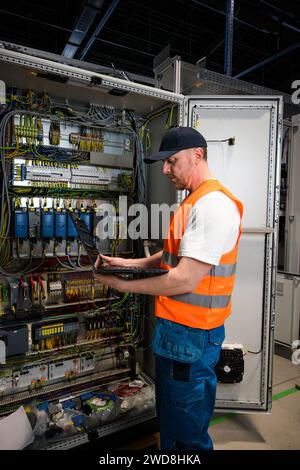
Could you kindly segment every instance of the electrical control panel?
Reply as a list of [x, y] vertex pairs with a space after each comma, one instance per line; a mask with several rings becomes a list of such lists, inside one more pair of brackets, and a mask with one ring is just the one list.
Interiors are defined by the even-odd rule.
[[[99, 189], [102, 187], [108, 190], [113, 190], [126, 192], [132, 179], [132, 171], [125, 169], [108, 168], [92, 165], [73, 164], [61, 163], [38, 160], [28, 160], [16, 158], [11, 162], [10, 169], [10, 181], [12, 186], [23, 187], [40, 187], [68, 189], [93, 189], [96, 185]], [[126, 177], [129, 183], [126, 188], [121, 184]]]
[[[147, 123], [158, 115], [164, 114], [170, 126], [170, 111], [182, 101], [171, 93], [147, 90], [134, 84], [129, 98], [102, 90], [96, 81], [71, 77], [76, 69], [67, 66], [62, 74], [71, 76], [68, 84], [38, 76], [33, 56], [27, 69], [9, 61], [1, 67], [0, 79], [6, 83], [6, 104], [0, 107], [1, 172], [2, 202], [0, 214], [0, 417], [7, 415], [22, 405], [47, 412], [50, 435], [57, 427], [57, 410], [68, 413], [80, 403], [80, 417], [74, 415], [74, 433], [87, 430], [82, 425], [89, 415], [99, 427], [98, 417], [101, 411], [114, 410], [116, 420], [129, 408], [122, 399], [140, 393], [141, 398], [147, 382], [138, 379], [143, 359], [137, 349], [144, 341], [146, 307], [145, 297], [116, 291], [94, 277], [92, 267], [81, 243], [70, 213], [82, 219], [93, 237], [99, 252], [109, 256], [144, 257], [143, 241], [128, 236], [129, 217], [120, 212], [120, 198], [126, 198], [127, 208], [136, 203], [146, 204], [144, 153], [149, 141]], [[127, 82], [117, 81], [112, 88], [121, 90]], [[154, 415], [153, 386], [151, 392], [151, 415]], [[111, 381], [115, 384], [113, 390], [107, 391]], [[118, 396], [118, 380], [122, 391]], [[62, 440], [68, 437], [64, 432]]]
[[[112, 199], [111, 195], [105, 199], [88, 198], [52, 197], [18, 197], [12, 200], [12, 222], [14, 238], [11, 244], [13, 258], [48, 258], [67, 257], [67, 267], [81, 266], [85, 252], [78, 239], [78, 234], [69, 212], [73, 212], [84, 221], [90, 232], [94, 235], [96, 244], [100, 252], [104, 254], [109, 254], [111, 250], [110, 236], [124, 253], [132, 253], [132, 241], [128, 238], [118, 239], [121, 221], [116, 212], [115, 204], [118, 199]], [[58, 260], [59, 265], [66, 260]], [[70, 255], [76, 258], [71, 262]], [[130, 203], [132, 197], [127, 196]]]

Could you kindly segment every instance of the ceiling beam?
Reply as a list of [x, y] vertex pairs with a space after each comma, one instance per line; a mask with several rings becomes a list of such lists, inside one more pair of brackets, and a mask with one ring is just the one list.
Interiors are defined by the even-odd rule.
[[233, 40], [234, 18], [234, 0], [226, 0], [226, 18], [225, 41], [224, 64], [224, 71], [225, 75], [232, 76], [232, 60]]
[[89, 39], [83, 50], [79, 55], [79, 60], [83, 60], [83, 59], [91, 47], [94, 42], [97, 38], [114, 11], [117, 6], [119, 2], [119, 0], [112, 0], [106, 12], [93, 33]]
[[298, 42], [283, 50], [276, 53], [264, 60], [241, 72], [234, 76], [234, 78], [240, 78], [249, 73], [265, 65], [282, 56], [287, 54], [292, 51], [300, 47], [300, 42]]
[[[266, 34], [274, 34], [273, 31], [268, 30], [260, 27], [258, 27], [243, 20], [236, 16], [234, 16], [234, 20], [239, 23], [247, 26], [250, 28]], [[202, 1], [198, 0], [191, 0], [193, 3], [199, 6], [209, 9], [209, 10], [222, 15], [226, 17], [226, 11], [221, 10], [217, 8], [211, 6]]]
[[83, 41], [87, 34], [92, 24], [100, 10], [104, 0], [89, 0], [85, 5], [83, 10], [73, 29], [65, 46], [62, 52], [62, 56], [69, 58], [73, 58], [78, 50]]

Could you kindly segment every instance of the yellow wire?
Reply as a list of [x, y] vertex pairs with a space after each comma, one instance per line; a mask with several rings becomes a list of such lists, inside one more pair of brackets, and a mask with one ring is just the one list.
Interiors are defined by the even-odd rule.
[[[168, 108], [162, 111], [158, 114], [151, 117], [145, 122], [140, 131], [140, 136], [142, 141], [144, 139], [144, 135], [147, 127], [151, 121], [158, 118], [164, 114], [168, 111], [169, 113], [164, 127], [167, 129], [171, 127], [172, 126], [173, 118], [173, 113], [175, 106], [170, 107], [172, 108]], [[151, 147], [151, 138], [149, 132], [147, 132], [146, 141], [146, 150], [149, 150]]]

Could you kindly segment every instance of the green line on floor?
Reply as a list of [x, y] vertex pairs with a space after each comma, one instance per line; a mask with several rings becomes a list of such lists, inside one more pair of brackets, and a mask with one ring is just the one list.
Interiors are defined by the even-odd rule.
[[277, 394], [272, 397], [272, 401], [275, 401], [279, 399], [292, 394], [299, 391], [300, 390], [295, 387], [284, 391]]
[[[215, 418], [211, 420], [209, 426], [213, 426], [227, 420], [235, 417], [239, 415], [238, 411], [237, 413], [228, 413], [222, 416]], [[300, 391], [298, 388], [294, 387], [274, 395], [273, 394], [272, 401], [275, 401], [287, 396], [295, 393]]]
[[217, 418], [212, 419], [210, 422], [209, 426], [212, 426], [220, 423], [224, 421], [232, 418], [236, 416], [239, 413], [228, 413], [224, 415]]

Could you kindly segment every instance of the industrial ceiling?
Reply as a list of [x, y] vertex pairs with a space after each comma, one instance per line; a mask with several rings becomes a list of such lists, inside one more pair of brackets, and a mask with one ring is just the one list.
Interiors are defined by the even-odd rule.
[[69, 57], [108, 66], [131, 73], [153, 76], [153, 61], [163, 48], [170, 45], [171, 56], [180, 55], [186, 62], [195, 63], [203, 58], [207, 69], [224, 74], [224, 61], [226, 46], [226, 27], [229, 23], [229, 5], [234, 5], [232, 55], [232, 76], [291, 94], [291, 83], [300, 78], [300, 1], [296, 0], [234, 0], [223, 0], [89, 0], [85, 1], [55, 0], [46, 3], [39, 0], [2, 0], [0, 6], [0, 40], [7, 41]]

